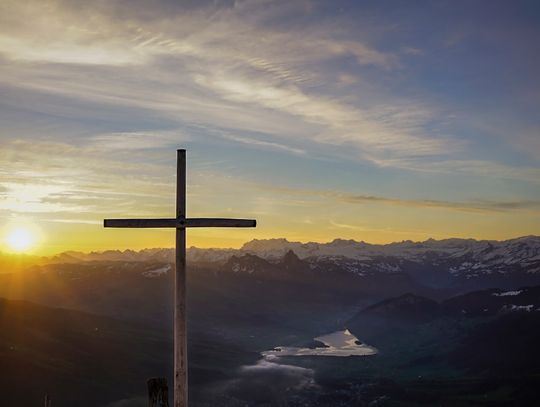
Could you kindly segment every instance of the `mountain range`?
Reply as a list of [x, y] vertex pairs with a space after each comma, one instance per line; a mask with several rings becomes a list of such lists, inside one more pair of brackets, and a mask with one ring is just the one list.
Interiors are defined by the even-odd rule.
[[[377, 245], [339, 239], [329, 243], [298, 243], [280, 239], [248, 241], [241, 249], [188, 249], [188, 317], [190, 352], [190, 374], [193, 406], [249, 406], [448, 405], [535, 405], [540, 355], [536, 346], [540, 337], [540, 237], [531, 236], [499, 242], [457, 239]], [[0, 363], [14, 373], [2, 375], [0, 390], [7, 392], [25, 382], [25, 370], [36, 372], [31, 380], [47, 377], [20, 405], [33, 405], [45, 391], [51, 391], [61, 406], [88, 394], [81, 406], [96, 406], [95, 392], [100, 391], [100, 406], [145, 405], [144, 380], [153, 375], [170, 375], [170, 362], [174, 258], [173, 249], [148, 249], [89, 253], [67, 252], [53, 257], [0, 260], [0, 300]], [[347, 328], [360, 340], [380, 351], [370, 358], [281, 358], [269, 362], [260, 353], [278, 346], [303, 346], [319, 336]], [[65, 392], [62, 386], [67, 383], [72, 390]]]
[[[254, 240], [247, 242], [239, 249], [204, 249], [193, 247], [187, 249], [188, 259], [197, 262], [223, 262], [232, 255], [253, 254], [269, 260], [279, 258], [292, 250], [300, 259], [315, 258], [346, 258], [364, 262], [384, 258], [391, 258], [420, 263], [429, 258], [453, 259], [454, 263], [449, 270], [455, 274], [479, 274], [493, 272], [501, 272], [509, 266], [523, 267], [532, 272], [540, 272], [540, 236], [526, 236], [503, 241], [489, 240], [461, 239], [456, 238], [440, 240], [429, 239], [422, 242], [405, 241], [386, 244], [372, 244], [360, 241], [336, 239], [328, 243], [307, 242], [309, 243], [292, 242], [282, 238], [278, 239]], [[129, 250], [112, 250], [88, 253], [69, 251], [42, 260], [50, 262], [113, 261], [165, 261], [172, 262], [174, 258], [174, 249], [157, 249]]]

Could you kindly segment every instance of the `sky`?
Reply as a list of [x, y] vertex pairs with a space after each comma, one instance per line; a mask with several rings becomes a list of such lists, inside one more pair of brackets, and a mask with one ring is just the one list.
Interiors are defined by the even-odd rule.
[[173, 246], [173, 230], [112, 230], [101, 227], [104, 217], [168, 217], [174, 215], [176, 148], [187, 148], [188, 216], [257, 218], [257, 229], [197, 229], [188, 232], [188, 244], [200, 247], [238, 247], [248, 240], [283, 237], [291, 240], [327, 242], [339, 237], [376, 243], [456, 237], [501, 240], [540, 232], [540, 7], [537, 1], [139, 1], [20, 1], [0, 0], [0, 238], [0, 251], [11, 250], [6, 240], [15, 228], [31, 229], [33, 254], [50, 254], [68, 250], [82, 251]]

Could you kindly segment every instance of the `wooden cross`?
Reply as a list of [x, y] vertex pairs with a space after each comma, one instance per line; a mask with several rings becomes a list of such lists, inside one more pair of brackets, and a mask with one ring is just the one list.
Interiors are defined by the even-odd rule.
[[188, 407], [187, 359], [186, 304], [186, 227], [256, 227], [256, 220], [240, 219], [208, 218], [186, 218], [186, 150], [180, 148], [177, 152], [177, 180], [176, 203], [176, 218], [150, 219], [104, 219], [104, 227], [125, 228], [176, 228], [176, 263], [175, 286], [174, 329], [174, 407]]

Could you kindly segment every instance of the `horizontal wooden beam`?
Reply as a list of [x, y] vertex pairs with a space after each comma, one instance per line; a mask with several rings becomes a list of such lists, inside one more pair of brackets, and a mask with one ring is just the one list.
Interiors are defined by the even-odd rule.
[[187, 218], [186, 221], [186, 226], [189, 227], [256, 227], [256, 220], [246, 219], [239, 219], [217, 218]]
[[178, 220], [174, 218], [166, 218], [162, 219], [104, 219], [104, 227], [117, 228], [176, 228], [178, 224]]
[[197, 227], [256, 227], [256, 220], [244, 219], [210, 218], [193, 218], [183, 219], [166, 218], [162, 219], [104, 219], [104, 227], [113, 228], [174, 228]]

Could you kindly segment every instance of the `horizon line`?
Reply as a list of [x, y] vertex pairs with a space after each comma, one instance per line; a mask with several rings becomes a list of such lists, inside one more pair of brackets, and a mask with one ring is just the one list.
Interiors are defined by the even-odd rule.
[[[441, 242], [451, 240], [472, 241], [479, 242], [495, 242], [500, 243], [529, 238], [540, 238], [540, 235], [531, 235], [524, 235], [506, 239], [486, 239], [466, 238], [452, 237], [440, 239], [430, 238], [423, 240], [417, 240], [407, 239], [385, 243], [371, 243], [361, 240], [337, 238], [323, 242], [319, 241], [309, 241], [303, 242], [301, 241], [289, 240], [285, 237], [261, 239], [255, 238], [244, 242], [241, 247], [237, 248], [229, 247], [203, 247], [191, 246], [187, 247], [188, 250], [192, 249], [207, 250], [223, 250], [240, 251], [248, 243], [256, 241], [274, 241], [278, 240], [283, 241], [305, 245], [312, 244], [326, 245], [338, 241], [346, 241], [373, 246], [386, 246], [409, 242], [415, 244], [419, 244], [432, 241], [437, 242]], [[146, 250], [174, 250], [173, 246], [168, 247], [150, 247], [139, 249], [126, 248], [124, 249], [111, 249], [84, 251], [78, 250], [67, 250], [49, 255], [43, 255], [28, 253], [21, 253], [4, 251], [0, 250], [0, 256], [5, 256], [21, 258], [40, 258], [44, 259], [53, 258], [57, 256], [71, 252], [86, 254], [102, 254], [107, 252], [116, 251], [121, 253], [130, 252], [134, 252], [139, 253]]]

